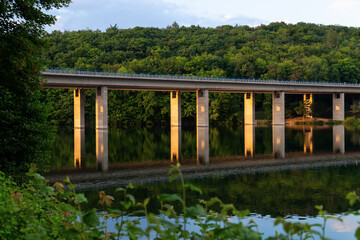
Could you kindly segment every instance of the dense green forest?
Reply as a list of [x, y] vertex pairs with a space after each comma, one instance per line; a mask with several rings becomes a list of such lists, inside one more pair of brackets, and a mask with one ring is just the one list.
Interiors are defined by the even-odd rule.
[[[120, 29], [116, 26], [110, 26], [105, 32], [89, 30], [66, 32], [55, 31], [46, 35], [49, 46], [41, 56], [46, 67], [52, 68], [123, 72], [132, 73], [171, 74], [199, 76], [275, 79], [356, 83], [360, 81], [360, 28], [318, 25], [305, 23], [287, 24], [282, 22], [254, 27], [242, 26], [220, 26], [216, 28], [203, 28], [199, 26], [180, 27], [175, 23], [163, 29], [138, 27], [131, 29]], [[119, 125], [169, 123], [169, 93], [159, 92], [109, 91], [109, 123]], [[225, 124], [242, 122], [243, 98], [242, 94], [210, 93], [210, 121]], [[51, 116], [54, 123], [63, 124], [72, 124], [72, 90], [46, 90], [45, 99], [51, 103], [53, 107]], [[194, 93], [182, 93], [183, 118], [193, 120], [196, 113]], [[271, 118], [271, 95], [256, 94], [257, 108], [265, 110], [265, 118]], [[94, 93], [88, 90], [86, 111], [88, 123], [94, 120]], [[295, 115], [291, 111], [302, 97], [287, 96], [293, 99], [287, 102], [288, 116]], [[326, 116], [332, 110], [324, 104], [332, 98], [320, 97], [323, 106], [318, 107]]]

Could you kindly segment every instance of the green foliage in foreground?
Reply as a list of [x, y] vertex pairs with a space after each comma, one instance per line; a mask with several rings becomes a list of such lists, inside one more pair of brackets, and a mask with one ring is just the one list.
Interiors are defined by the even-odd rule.
[[[142, 202], [137, 202], [133, 195], [128, 192], [135, 187], [131, 184], [126, 187], [116, 189], [121, 200], [119, 209], [110, 209], [114, 198], [103, 191], [99, 192], [99, 204], [104, 206], [106, 210], [101, 212], [94, 209], [87, 211], [81, 210], [81, 204], [87, 202], [85, 196], [74, 191], [75, 187], [68, 178], [61, 183], [57, 182], [51, 188], [43, 177], [36, 173], [36, 168], [34, 164], [27, 174], [30, 179], [28, 183], [20, 187], [0, 173], [0, 239], [137, 239], [141, 238], [152, 239], [262, 239], [261, 233], [257, 231], [257, 226], [252, 220], [246, 225], [239, 221], [230, 221], [228, 216], [235, 216], [235, 219], [243, 219], [250, 211], [239, 211], [231, 204], [225, 204], [216, 197], [207, 201], [203, 200], [192, 206], [188, 206], [186, 202], [186, 194], [193, 194], [202, 195], [202, 190], [191, 184], [187, 184], [184, 180], [178, 164], [170, 169], [170, 182], [176, 180], [181, 186], [181, 194], [161, 194], [157, 197], [161, 205], [161, 210], [157, 213], [148, 212], [149, 197]], [[284, 234], [276, 233], [267, 239], [314, 239], [314, 237], [325, 240], [325, 227], [327, 219], [335, 219], [323, 210], [321, 206], [317, 206], [320, 215], [324, 220], [323, 224], [313, 224], [293, 222], [289, 222], [282, 218], [277, 218], [274, 224], [283, 226]], [[139, 220], [129, 220], [125, 217], [140, 213], [146, 217], [146, 226], [140, 226]], [[115, 228], [118, 232], [107, 232], [107, 222], [111, 218], [116, 220]], [[347, 199], [353, 204], [360, 200], [359, 196], [354, 192], [347, 194]], [[187, 229], [190, 220], [199, 227], [199, 231], [191, 232]], [[358, 240], [360, 236], [360, 230], [358, 229], [355, 234]]]

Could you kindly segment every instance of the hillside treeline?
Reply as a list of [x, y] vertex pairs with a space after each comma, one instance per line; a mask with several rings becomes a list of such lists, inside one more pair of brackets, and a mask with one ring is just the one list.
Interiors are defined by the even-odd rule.
[[[180, 27], [175, 23], [165, 29], [149, 28], [118, 29], [116, 25], [108, 28], [105, 32], [89, 30], [66, 32], [54, 31], [46, 36], [49, 46], [43, 54], [42, 59], [47, 67], [52, 68], [140, 73], [246, 78], [276, 79], [356, 83], [360, 81], [360, 29], [351, 27], [329, 26], [301, 23], [296, 24], [274, 23], [251, 28], [247, 26], [222, 26], [215, 28], [203, 28], [198, 26]], [[111, 91], [109, 95], [109, 123], [119, 125], [169, 123], [169, 93], [155, 92]], [[237, 123], [242, 121], [243, 99], [242, 94], [211, 93], [210, 98], [210, 121], [221, 123]], [[53, 106], [52, 120], [58, 124], [72, 123], [72, 90], [46, 90], [46, 98]], [[194, 93], [183, 93], [183, 115], [185, 119], [193, 120], [196, 113]], [[271, 95], [256, 94], [257, 109], [263, 109], [267, 118], [271, 118]], [[94, 94], [90, 90], [87, 94], [87, 118], [94, 120]]]

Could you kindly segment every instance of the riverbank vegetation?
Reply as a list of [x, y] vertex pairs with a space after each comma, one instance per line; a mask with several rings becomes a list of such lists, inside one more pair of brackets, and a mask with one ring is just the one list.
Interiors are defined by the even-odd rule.
[[[36, 172], [36, 166], [32, 165], [27, 175], [31, 179], [20, 187], [0, 173], [0, 238], [5, 239], [119, 239], [125, 238], [132, 239], [146, 238], [152, 239], [262, 239], [262, 235], [258, 232], [256, 223], [252, 221], [245, 225], [241, 220], [250, 212], [237, 210], [232, 203], [225, 203], [215, 197], [208, 200], [201, 200], [190, 206], [187, 201], [186, 194], [197, 195], [198, 199], [202, 199], [202, 189], [186, 182], [183, 178], [179, 164], [170, 167], [169, 176], [170, 184], [178, 185], [179, 192], [169, 194], [165, 193], [158, 194], [157, 198], [161, 206], [159, 212], [150, 212], [148, 206], [150, 198], [137, 202], [131, 192], [134, 187], [131, 183], [126, 187], [119, 187], [116, 191], [116, 196], [107, 195], [104, 191], [99, 191], [99, 204], [103, 210], [99, 211], [95, 209], [82, 210], [81, 205], [88, 201], [82, 193], [75, 193], [74, 186], [67, 177], [63, 182], [56, 182], [51, 188], [44, 178]], [[326, 239], [325, 225], [327, 220], [337, 218], [326, 213], [321, 206], [316, 206], [319, 216], [323, 218], [323, 224], [312, 224], [289, 221], [283, 218], [277, 218], [274, 224], [284, 227], [282, 233], [274, 232], [273, 236], [266, 239], [307, 239], [316, 237], [320, 239]], [[360, 198], [354, 191], [346, 195], [352, 206]], [[146, 220], [145, 225], [141, 225], [138, 219], [133, 220], [125, 216], [144, 216]], [[116, 222], [115, 227], [116, 231], [108, 231], [107, 222], [111, 219]], [[115, 209], [110, 208], [115, 197], [121, 199], [120, 206]], [[195, 231], [189, 229], [189, 221], [199, 229]], [[360, 236], [359, 228], [354, 235], [358, 240]]]
[[[108, 71], [132, 73], [167, 74], [177, 75], [267, 79], [283, 79], [293, 81], [308, 81], [357, 83], [360, 79], [360, 48], [358, 44], [360, 37], [360, 29], [351, 27], [317, 25], [304, 23], [292, 24], [280, 22], [255, 27], [241, 26], [221, 26], [214, 28], [206, 28], [198, 26], [180, 27], [175, 23], [163, 29], [138, 27], [131, 29], [120, 29], [115, 25], [102, 32], [98, 30], [56, 31], [47, 34], [45, 38], [51, 46], [42, 53], [42, 61], [47, 68], [75, 69], [94, 71]], [[168, 124], [170, 111], [169, 106], [169, 92], [109, 91], [109, 123], [113, 125]], [[219, 93], [211, 93], [209, 103], [210, 121], [214, 124], [237, 124], [242, 122], [243, 100], [242, 94]], [[45, 100], [52, 105], [51, 120], [59, 124], [72, 124], [72, 90], [45, 90]], [[195, 98], [194, 93], [182, 93], [182, 113], [184, 120], [194, 121], [196, 115]], [[271, 119], [271, 94], [256, 94], [256, 108], [264, 110], [266, 119]], [[322, 117], [329, 117], [331, 98], [316, 96], [314, 103], [321, 103], [314, 112]], [[94, 93], [90, 90], [86, 94], [86, 114], [88, 123], [94, 120]], [[302, 99], [287, 95], [286, 103], [287, 117], [300, 116], [294, 110]], [[353, 98], [347, 100], [347, 106], [351, 105]]]

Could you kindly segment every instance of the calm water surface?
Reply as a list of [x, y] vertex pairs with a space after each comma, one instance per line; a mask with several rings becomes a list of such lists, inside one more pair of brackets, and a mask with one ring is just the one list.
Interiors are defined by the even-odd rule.
[[[320, 222], [314, 206], [322, 204], [328, 212], [345, 217], [343, 223], [329, 221], [327, 225], [329, 236], [335, 239], [352, 239], [360, 217], [344, 215], [349, 206], [344, 198], [348, 192], [360, 189], [360, 131], [348, 130], [342, 126], [326, 127], [295, 126], [277, 129], [271, 127], [210, 127], [204, 136], [197, 138], [197, 129], [193, 127], [182, 127], [180, 136], [175, 136], [170, 127], [158, 128], [109, 128], [109, 159], [107, 171], [98, 171], [99, 167], [96, 163], [95, 142], [95, 129], [86, 129], [85, 158], [78, 167], [74, 168], [74, 134], [72, 128], [59, 128], [55, 144], [52, 151], [53, 161], [47, 177], [54, 182], [68, 175], [78, 185], [78, 189], [85, 192], [89, 200], [88, 208], [97, 207], [98, 191], [103, 189], [108, 194], [116, 196], [114, 189], [131, 181], [136, 183], [137, 187], [133, 192], [138, 200], [142, 200], [149, 196], [152, 198], [149, 206], [154, 212], [159, 207], [155, 200], [157, 194], [180, 191], [177, 183], [168, 183], [166, 173], [174, 156], [174, 149], [170, 146], [175, 142], [182, 149], [179, 153], [175, 151], [176, 159], [180, 158], [186, 180], [202, 188], [204, 193], [201, 198], [208, 199], [214, 196], [221, 198], [224, 202], [230, 202], [240, 209], [248, 209], [254, 214], [248, 218], [255, 219], [265, 236], [274, 234], [273, 220], [277, 216], [286, 216], [297, 221]], [[189, 202], [195, 202], [201, 197], [193, 194], [189, 198]], [[208, 159], [203, 153], [208, 150]]]

